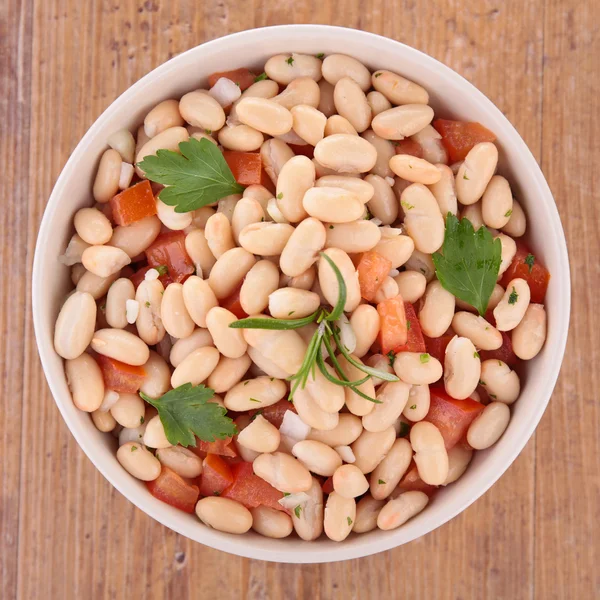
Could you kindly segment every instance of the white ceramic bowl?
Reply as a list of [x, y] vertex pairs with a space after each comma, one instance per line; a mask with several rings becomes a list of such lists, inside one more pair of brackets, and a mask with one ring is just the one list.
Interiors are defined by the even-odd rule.
[[[233, 554], [272, 561], [302, 563], [335, 561], [360, 557], [396, 547], [427, 533], [454, 517], [482, 495], [508, 468], [530, 438], [545, 409], [559, 373], [567, 337], [570, 307], [569, 265], [565, 239], [553, 197], [539, 167], [523, 140], [497, 107], [466, 80], [431, 57], [395, 41], [356, 30], [324, 26], [290, 25], [246, 31], [211, 41], [175, 57], [142, 78], [109, 106], [78, 144], [59, 177], [46, 208], [37, 243], [33, 271], [33, 314], [39, 353], [52, 394], [70, 430], [85, 453], [105, 477], [135, 505], [166, 526], [198, 542]], [[68, 270], [57, 261], [73, 231], [72, 218], [77, 209], [90, 204], [92, 183], [99, 157], [105, 148], [108, 134], [125, 127], [135, 131], [149, 109], [165, 98], [178, 97], [202, 83], [210, 73], [241, 67], [261, 67], [269, 56], [290, 51], [314, 54], [349, 53], [372, 69], [388, 68], [426, 87], [437, 115], [482, 123], [497, 135], [501, 158], [499, 171], [508, 177], [517, 198], [522, 202], [528, 215], [528, 240], [552, 275], [546, 301], [548, 316], [548, 337], [542, 353], [524, 368], [522, 394], [512, 409], [512, 421], [500, 441], [490, 449], [478, 452], [465, 475], [450, 487], [440, 491], [428, 509], [397, 530], [353, 534], [340, 544], [324, 539], [308, 543], [295, 538], [275, 540], [251, 532], [239, 537], [207, 528], [193, 515], [184, 514], [152, 497], [143, 484], [126, 473], [116, 460], [114, 438], [96, 430], [90, 417], [73, 406], [63, 370], [63, 362], [53, 349], [53, 328], [62, 300], [71, 286]]]

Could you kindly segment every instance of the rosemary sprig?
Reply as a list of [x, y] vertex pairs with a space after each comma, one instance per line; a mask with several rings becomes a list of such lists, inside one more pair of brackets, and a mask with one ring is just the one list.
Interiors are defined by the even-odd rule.
[[[386, 381], [399, 381], [396, 376], [373, 368], [356, 361], [341, 342], [339, 335], [339, 328], [335, 323], [343, 316], [347, 295], [347, 288], [340, 271], [330, 257], [321, 252], [320, 256], [330, 265], [337, 279], [339, 292], [335, 307], [329, 312], [325, 307], [321, 307], [309, 316], [299, 319], [246, 318], [232, 323], [228, 327], [237, 328], [276, 330], [288, 330], [297, 329], [314, 322], [318, 324], [317, 328], [308, 344], [307, 350], [302, 363], [297, 373], [287, 379], [292, 382], [289, 396], [290, 402], [298, 388], [304, 389], [310, 375], [314, 379], [317, 367], [327, 380], [337, 385], [347, 387], [363, 398], [374, 403], [382, 402], [363, 393], [358, 387], [373, 377]], [[364, 378], [349, 382], [333, 350], [332, 340], [349, 364], [366, 374]], [[322, 345], [324, 345], [338, 378], [329, 372], [322, 354]]]

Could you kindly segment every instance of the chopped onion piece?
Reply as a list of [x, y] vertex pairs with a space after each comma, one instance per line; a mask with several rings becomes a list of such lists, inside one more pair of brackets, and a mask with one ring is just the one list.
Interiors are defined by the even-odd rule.
[[138, 442], [143, 445], [143, 436], [147, 425], [147, 421], [145, 423], [135, 428], [123, 428], [119, 435], [119, 446], [121, 446], [128, 442]]
[[134, 168], [132, 164], [126, 162], [122, 162], [119, 181], [119, 189], [123, 190], [129, 187], [134, 173]]
[[284, 414], [283, 420], [279, 430], [281, 435], [289, 437], [295, 442], [305, 440], [311, 431], [311, 427], [304, 423], [300, 417], [294, 412], [288, 409]]
[[298, 506], [303, 506], [311, 499], [306, 492], [300, 492], [285, 496], [278, 501], [279, 504], [285, 508], [290, 510], [294, 510]]
[[85, 242], [76, 234], [70, 240], [64, 253], [59, 256], [59, 262], [67, 266], [73, 266], [74, 264], [81, 263], [83, 251], [90, 246], [90, 245]]
[[385, 180], [391, 187], [394, 185], [395, 181], [393, 177], [387, 176], [386, 175]]
[[229, 113], [226, 119], [226, 125], [231, 127], [236, 126], [241, 124], [241, 122], [238, 117], [236, 108], [238, 103], [234, 103], [231, 108]]
[[104, 397], [101, 405], [98, 410], [102, 412], [108, 412], [116, 403], [119, 399], [119, 394], [115, 391], [110, 389], [105, 391]]
[[157, 269], [149, 269], [145, 274], [144, 279], [147, 281], [157, 280], [160, 275]]
[[217, 81], [213, 87], [209, 90], [209, 94], [218, 101], [220, 105], [224, 108], [232, 104], [241, 97], [241, 90], [239, 86], [229, 79], [222, 77], [217, 80]]
[[340, 329], [340, 333], [339, 334], [341, 342], [349, 353], [354, 352], [357, 342], [355, 333], [348, 319], [345, 314], [342, 314], [340, 318], [336, 322]]
[[139, 313], [139, 302], [135, 300], [131, 299], [126, 299], [126, 319], [129, 324], [135, 323]]
[[381, 227], [381, 233], [382, 237], [393, 237], [401, 235], [405, 233], [404, 229], [401, 227], [397, 227], [393, 228], [388, 226], [383, 226], [385, 227]]
[[337, 446], [333, 448], [339, 455], [342, 460], [346, 463], [351, 464], [355, 462], [356, 460], [355, 456], [351, 447], [347, 445], [343, 446]]
[[278, 223], [288, 223], [288, 222], [283, 215], [278, 207], [276, 198], [269, 198], [267, 206], [267, 212], [274, 221]]
[[382, 225], [382, 223], [381, 219], [377, 218], [373, 218], [369, 220], [378, 227]]

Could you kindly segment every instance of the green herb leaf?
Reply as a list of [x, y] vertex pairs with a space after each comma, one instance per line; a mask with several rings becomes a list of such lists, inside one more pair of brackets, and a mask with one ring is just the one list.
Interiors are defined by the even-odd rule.
[[283, 199], [283, 192], [279, 192], [276, 197], [276, 199], [280, 200]]
[[378, 483], [379, 485], [386, 484], [386, 482], [384, 480], [380, 479], [378, 479]]
[[510, 305], [515, 305], [518, 300], [518, 294], [516, 291], [515, 287], [513, 286], [512, 290], [509, 296], [508, 303]]
[[129, 451], [134, 452], [138, 450], [138, 447], [134, 445], [135, 446], [131, 446], [131, 450]]
[[291, 493], [283, 492], [283, 496], [286, 497], [291, 495]]
[[259, 75], [255, 77], [254, 81], [255, 83], [263, 80], [267, 80], [268, 78], [267, 74], [264, 72]]
[[291, 56], [285, 61], [288, 65], [292, 66], [293, 64], [295, 59]]
[[297, 518], [300, 518], [300, 514], [302, 509], [303, 508], [299, 505], [294, 508], [294, 513]]
[[535, 257], [533, 254], [529, 253], [524, 260], [524, 262], [529, 268], [529, 273], [531, 273], [535, 262]]
[[[388, 358], [390, 367], [393, 367], [396, 355], [396, 353], [392, 350], [386, 355]], [[409, 322], [407, 324], [411, 322], [409, 320]]]
[[199, 139], [192, 138], [179, 144], [181, 154], [165, 149], [158, 150], [156, 155], [145, 157], [138, 165], [148, 179], [166, 186], [158, 195], [165, 204], [175, 207], [175, 212], [185, 213], [213, 203], [224, 197], [242, 192], [245, 188], [237, 183], [223, 155], [217, 146], [205, 138]]
[[411, 405], [410, 408], [411, 410], [415, 410], [417, 407], [417, 405], [415, 404]]
[[407, 321], [406, 325], [407, 327], [407, 331], [409, 331], [410, 330], [412, 325], [411, 322], [412, 321]]
[[420, 362], [421, 364], [425, 364], [429, 362], [430, 358], [430, 355], [427, 353], [421, 353], [419, 359], [420, 357]]
[[146, 301], [145, 303], [145, 307], [149, 308], [151, 305], [149, 301]]
[[474, 358], [478, 358], [479, 360], [480, 356], [479, 354], [476, 350], [474, 353]]
[[435, 252], [432, 256], [436, 269], [437, 276], [444, 288], [463, 301], [475, 307], [482, 317], [485, 313], [497, 279], [501, 260], [501, 243], [499, 239], [494, 240], [486, 227], [482, 226], [475, 232], [472, 223], [464, 217], [460, 222], [457, 217], [448, 212], [446, 220], [446, 228], [442, 252]]
[[216, 496], [220, 496], [220, 493], [222, 492], [218, 491], [213, 491], [213, 495]]
[[249, 401], [259, 403], [261, 403], [261, 400], [260, 400], [253, 398], [249, 398]]
[[253, 329], [276, 330], [287, 330], [300, 328], [315, 321], [318, 311], [308, 316], [301, 319], [274, 319], [248, 318], [235, 321], [229, 324], [229, 328], [242, 329]]
[[509, 209], [504, 215], [504, 217], [509, 217], [511, 216], [513, 211], [511, 210], [513, 209]]
[[347, 522], [350, 527], [353, 523], [353, 520], [348, 516], [347, 518]]
[[168, 274], [168, 267], [165, 265], [160, 265], [156, 267], [153, 268], [159, 273], [159, 276], [163, 276]]
[[319, 53], [315, 55], [317, 59], [323, 60], [325, 56], [326, 55], [322, 52], [320, 53]]
[[233, 420], [226, 416], [226, 409], [215, 403], [207, 402], [214, 395], [214, 391], [202, 385], [194, 386], [187, 383], [169, 391], [159, 398], [151, 398], [140, 392], [142, 398], [157, 409], [161, 421], [168, 441], [174, 445], [180, 444], [185, 447], [196, 445], [195, 435], [202, 441], [212, 442], [218, 439], [225, 439], [232, 436], [237, 432]]
[[383, 73], [382, 72], [378, 72], [374, 74], [375, 79], [376, 78], [380, 77]]

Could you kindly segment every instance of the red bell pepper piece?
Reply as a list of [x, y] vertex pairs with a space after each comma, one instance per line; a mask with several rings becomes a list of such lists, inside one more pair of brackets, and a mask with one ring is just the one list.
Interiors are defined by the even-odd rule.
[[391, 351], [406, 344], [408, 340], [407, 320], [404, 303], [401, 296], [399, 295], [395, 297], [387, 299], [377, 305], [377, 311], [380, 317], [380, 329], [378, 337], [382, 354], [387, 354]]
[[463, 160], [471, 149], [478, 143], [485, 142], [494, 142], [496, 138], [495, 134], [477, 122], [466, 122], [441, 119], [437, 119], [431, 123], [442, 137], [442, 143], [448, 154], [450, 163], [452, 163]]
[[241, 68], [224, 72], [216, 72], [210, 75], [208, 79], [209, 85], [212, 88], [220, 78], [225, 78], [230, 80], [239, 85], [241, 92], [245, 90], [255, 82], [256, 75], [247, 68]]
[[274, 404], [261, 409], [258, 409], [249, 411], [249, 415], [252, 416], [257, 413], [261, 414], [269, 422], [279, 429], [281, 426], [286, 411], [290, 410], [295, 413], [297, 412], [293, 404], [285, 399], [283, 399]]
[[261, 184], [262, 178], [262, 160], [260, 154], [255, 152], [224, 151], [223, 155], [237, 183], [246, 186], [257, 184]]
[[144, 180], [124, 190], [112, 198], [110, 202], [114, 222], [118, 225], [129, 225], [137, 221], [156, 214], [156, 201], [152, 192], [151, 184], [148, 180]]
[[395, 154], [405, 154], [414, 156], [418, 158], [423, 158], [423, 150], [421, 145], [417, 142], [408, 138], [403, 140], [397, 141], [395, 144]]
[[141, 366], [132, 366], [109, 357], [98, 354], [95, 357], [101, 369], [106, 388], [117, 392], [130, 393], [136, 393], [140, 388], [146, 376], [146, 370]]
[[506, 288], [512, 279], [521, 278], [527, 282], [530, 289], [532, 303], [543, 303], [550, 279], [550, 273], [538, 260], [530, 251], [528, 247], [523, 242], [517, 241], [517, 251], [511, 263], [503, 275], [499, 284]]
[[195, 485], [189, 483], [179, 475], [169, 468], [163, 465], [159, 477], [155, 480], [146, 482], [146, 485], [151, 494], [158, 499], [176, 508], [188, 513], [193, 513], [199, 496], [199, 488]]
[[203, 462], [203, 469], [202, 474], [199, 479], [199, 492], [201, 496], [207, 496], [220, 495], [228, 487], [233, 483], [233, 477], [230, 465], [221, 457], [215, 454], [208, 454]]
[[415, 352], [422, 353], [426, 352], [426, 347], [420, 324], [413, 306], [410, 302], [404, 302], [404, 306], [406, 318], [407, 330], [407, 343], [394, 349], [394, 353], [397, 354], [401, 352]]
[[501, 332], [503, 340], [502, 346], [498, 349], [489, 351], [479, 351], [481, 361], [483, 361], [491, 359], [500, 360], [512, 367], [516, 365], [519, 362], [517, 357], [512, 348], [512, 342], [510, 336], [505, 332]]
[[359, 284], [362, 298], [369, 301], [373, 301], [377, 292], [383, 283], [385, 278], [390, 271], [392, 265], [391, 261], [376, 252], [372, 250], [363, 254], [360, 259], [357, 267]]
[[436, 338], [431, 338], [424, 336], [425, 345], [427, 353], [436, 358], [443, 366], [444, 364], [446, 348], [454, 336], [446, 334]]
[[200, 440], [196, 437], [196, 446], [188, 448], [199, 456], [203, 457], [210, 454], [233, 458], [237, 457], [237, 452], [233, 443], [232, 444], [233, 438], [231, 437], [224, 439], [218, 439], [213, 442], [208, 442]]
[[190, 275], [194, 273], [195, 269], [193, 263], [185, 249], [185, 234], [181, 231], [168, 231], [170, 232], [161, 233], [145, 252], [149, 267], [166, 266], [168, 275], [176, 282], [181, 283]]
[[422, 491], [430, 497], [437, 491], [437, 486], [433, 486], [424, 482], [419, 475], [416, 465], [413, 460], [408, 470], [392, 494], [392, 498], [395, 498], [402, 493], [408, 491]]
[[240, 292], [241, 286], [229, 296], [220, 302], [221, 307], [225, 308], [234, 314], [238, 319], [242, 319], [248, 317], [247, 313], [243, 309], [240, 302]]

